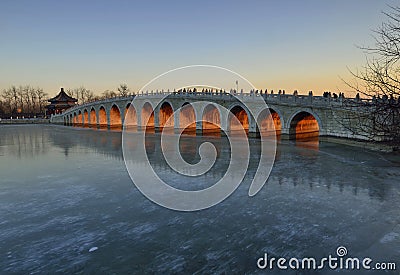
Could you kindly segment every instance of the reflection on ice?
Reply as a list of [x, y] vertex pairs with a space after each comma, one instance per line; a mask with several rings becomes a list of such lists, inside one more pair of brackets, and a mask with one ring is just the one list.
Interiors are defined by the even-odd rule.
[[[344, 187], [352, 187], [354, 195], [358, 194], [360, 188], [368, 189], [372, 197], [379, 197], [383, 199], [386, 193], [387, 185], [376, 186], [375, 177], [369, 181], [359, 180], [370, 176], [360, 163], [368, 164], [376, 161], [375, 153], [365, 153], [359, 156], [359, 160], [352, 161], [353, 154], [345, 148], [341, 149], [342, 146], [325, 143], [320, 144], [318, 138], [296, 140], [294, 148], [291, 141], [278, 141], [274, 169], [275, 173], [283, 165], [287, 170], [281, 174], [276, 182], [280, 184], [284, 182], [293, 184], [295, 186], [304, 182], [311, 188], [316, 184], [329, 190], [332, 186], [338, 186], [342, 191]], [[82, 129], [58, 127], [40, 127], [29, 125], [25, 126], [5, 126], [1, 132], [0, 147], [0, 155], [11, 155], [21, 158], [36, 158], [40, 155], [46, 155], [55, 147], [62, 149], [63, 155], [68, 156], [69, 152], [78, 148], [87, 148], [96, 153], [112, 158], [122, 160], [121, 135], [120, 131]], [[225, 172], [224, 167], [229, 163], [230, 155], [230, 147], [227, 137], [206, 136], [202, 137], [186, 135], [181, 136], [179, 146], [184, 160], [193, 164], [199, 161], [198, 147], [206, 141], [210, 142], [215, 146], [217, 157], [216, 169], [211, 169], [209, 173], [216, 179], [222, 177]], [[168, 171], [169, 165], [165, 162], [161, 147], [161, 134], [150, 133], [146, 135], [145, 148], [149, 159], [154, 167]], [[139, 134], [135, 131], [127, 135], [127, 145], [132, 151], [138, 146], [137, 136]], [[252, 159], [257, 159], [260, 154], [259, 139], [250, 139]], [[163, 149], [172, 150], [168, 147], [168, 138], [165, 140]], [[172, 170], [170, 174], [165, 175], [168, 177], [174, 175]], [[350, 148], [354, 151], [361, 151], [361, 149]], [[339, 176], [347, 181], [338, 180]], [[271, 178], [276, 176], [273, 171]], [[255, 171], [249, 171], [250, 176]]]
[[[133, 185], [126, 171], [122, 156], [121, 132], [70, 127], [28, 125], [0, 126], [0, 208], [2, 212], [0, 236], [0, 250], [4, 255], [0, 260], [3, 273], [95, 273], [100, 270], [106, 273], [257, 273], [256, 260], [265, 253], [276, 256], [307, 257], [333, 254], [339, 245], [345, 245], [354, 257], [369, 257], [381, 261], [398, 261], [400, 242], [400, 210], [399, 162], [394, 162], [385, 154], [366, 152], [361, 149], [323, 142], [279, 141], [273, 170], [266, 184], [256, 196], [250, 198], [247, 193], [258, 162], [251, 162], [245, 178], [237, 190], [227, 199], [216, 206], [204, 211], [185, 213], [164, 209], [145, 198]], [[230, 149], [226, 137], [182, 136], [179, 144], [183, 159], [192, 164], [199, 162], [198, 148], [205, 141], [213, 143], [217, 152], [215, 164], [210, 171], [199, 177], [181, 177], [169, 168], [162, 155], [160, 133], [148, 134], [144, 146], [150, 162], [156, 167], [160, 177], [170, 179], [171, 185], [184, 190], [195, 190], [212, 184], [223, 176], [230, 159]], [[251, 158], [256, 161], [260, 156], [259, 139], [249, 139]], [[127, 146], [133, 150], [139, 145], [134, 131], [128, 134]], [[92, 247], [99, 247], [95, 252], [89, 253]], [[165, 149], [172, 150], [167, 141]]]

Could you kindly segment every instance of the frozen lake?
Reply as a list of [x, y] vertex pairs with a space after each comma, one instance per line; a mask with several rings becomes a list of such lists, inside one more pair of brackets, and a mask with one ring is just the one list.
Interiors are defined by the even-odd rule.
[[[345, 246], [352, 257], [371, 257], [374, 261], [395, 262], [400, 268], [400, 159], [389, 155], [331, 143], [297, 143], [283, 140], [278, 146], [275, 164], [267, 183], [255, 197], [248, 197], [251, 175], [256, 166], [251, 164], [249, 174], [233, 195], [221, 203], [206, 210], [185, 213], [166, 209], [151, 202], [140, 193], [129, 177], [122, 158], [121, 132], [56, 126], [22, 125], [0, 125], [0, 273], [167, 273], [258, 273], [256, 261], [266, 253], [275, 257], [314, 257], [318, 259], [335, 253], [338, 246]], [[178, 188], [196, 188], [222, 177], [229, 161], [227, 141], [223, 138], [184, 136], [181, 140], [182, 156], [189, 161], [196, 161], [197, 146], [205, 141], [214, 142], [220, 157], [211, 171], [197, 180], [178, 179], [173, 171], [169, 170], [159, 154], [160, 135], [154, 134], [147, 137], [146, 146], [151, 163], [160, 168], [160, 176], [171, 179]], [[257, 158], [258, 151], [257, 140], [250, 140], [252, 157]], [[294, 272], [274, 270], [270, 274], [303, 274]], [[308, 272], [304, 274], [326, 274], [328, 271]]]

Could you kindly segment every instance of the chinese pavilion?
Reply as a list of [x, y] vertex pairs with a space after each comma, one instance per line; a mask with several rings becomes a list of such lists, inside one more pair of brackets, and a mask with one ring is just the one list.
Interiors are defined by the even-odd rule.
[[76, 103], [78, 100], [72, 97], [71, 97], [65, 93], [63, 88], [62, 87], [60, 93], [56, 96], [52, 98], [49, 99], [50, 104], [46, 106], [47, 111], [46, 113], [47, 115], [58, 114], [62, 113], [63, 111], [76, 105]]

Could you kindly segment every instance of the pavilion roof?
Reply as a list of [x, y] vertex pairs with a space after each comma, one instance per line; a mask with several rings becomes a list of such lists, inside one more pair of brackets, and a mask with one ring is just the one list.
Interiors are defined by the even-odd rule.
[[48, 101], [52, 103], [57, 102], [69, 102], [67, 101], [77, 102], [78, 100], [70, 96], [65, 93], [63, 88], [61, 88], [61, 90], [58, 95], [52, 98], [48, 99]]

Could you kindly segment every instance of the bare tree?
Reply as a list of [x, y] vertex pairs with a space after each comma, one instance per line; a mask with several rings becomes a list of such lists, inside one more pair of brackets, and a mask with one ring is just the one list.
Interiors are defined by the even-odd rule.
[[39, 113], [43, 113], [44, 111], [44, 107], [46, 103], [48, 95], [48, 94], [44, 92], [42, 88], [36, 88], [35, 91], [38, 105], [39, 109]]
[[13, 112], [17, 112], [18, 106], [18, 91], [16, 87], [14, 86], [13, 85], [10, 89], [10, 91], [12, 96], [13, 104], [14, 102], [14, 107]]
[[84, 103], [92, 101], [94, 98], [95, 97], [93, 92], [86, 88], [82, 86], [81, 87], [72, 89], [67, 89], [66, 92], [69, 95], [77, 99], [79, 104], [84, 104]]
[[128, 95], [129, 91], [129, 89], [127, 85], [128, 84], [120, 84], [120, 86], [118, 88], [119, 95], [124, 97]]
[[16, 114], [19, 108], [19, 104], [20, 104], [18, 88], [15, 86], [11, 86], [10, 88], [6, 89], [3, 90], [2, 95], [3, 100], [4, 98], [4, 103], [6, 106], [6, 113], [10, 114], [8, 115], [12, 115]]
[[27, 113], [32, 114], [33, 112], [32, 104], [30, 95], [30, 91], [31, 87], [29, 85], [22, 88], [23, 99], [25, 106], [24, 112]]
[[32, 104], [32, 109], [34, 113], [39, 113], [40, 111], [38, 109], [39, 103], [38, 105], [36, 91], [34, 88], [30, 87], [29, 92], [29, 96], [31, 100]]
[[[387, 19], [381, 26], [374, 31], [375, 45], [368, 47], [359, 47], [366, 52], [366, 63], [362, 69], [355, 71], [350, 71], [354, 78], [352, 82], [345, 81], [347, 85], [357, 93], [356, 100], [346, 100], [345, 105], [349, 110], [348, 115], [353, 117], [349, 117], [343, 121], [352, 121], [353, 125], [347, 124], [349, 130], [353, 130], [355, 134], [367, 136], [373, 140], [378, 141], [386, 141], [398, 146], [400, 145], [400, 40], [400, 7], [390, 7], [390, 12], [383, 12]], [[354, 113], [357, 113], [356, 120], [354, 119]]]
[[107, 90], [105, 90], [102, 94], [101, 98], [104, 99], [109, 98], [116, 97], [117, 94], [113, 91]]
[[5, 113], [5, 106], [4, 102], [0, 100], [0, 118], [4, 117]]
[[5, 113], [10, 114], [12, 113], [15, 105], [14, 106], [12, 90], [10, 89], [4, 89], [2, 92], [2, 97], [4, 101], [4, 107]]
[[39, 88], [34, 88], [28, 85], [24, 86], [12, 86], [8, 89], [4, 89], [1, 94], [2, 102], [2, 106], [4, 115], [13, 116], [18, 116], [18, 114], [30, 116], [45, 112], [43, 107], [47, 104], [47, 93], [43, 92], [43, 89]]
[[25, 109], [24, 106], [25, 108], [24, 101], [24, 88], [23, 86], [19, 86], [18, 90], [17, 88], [18, 104], [18, 113], [23, 113]]

